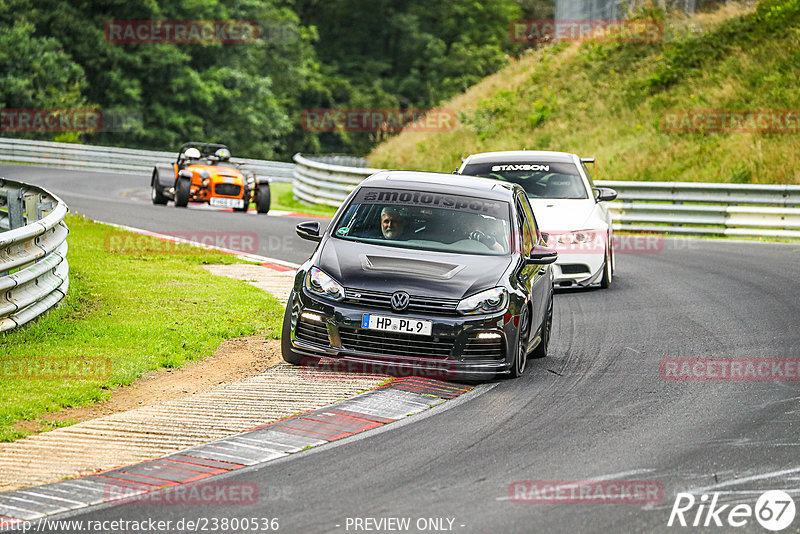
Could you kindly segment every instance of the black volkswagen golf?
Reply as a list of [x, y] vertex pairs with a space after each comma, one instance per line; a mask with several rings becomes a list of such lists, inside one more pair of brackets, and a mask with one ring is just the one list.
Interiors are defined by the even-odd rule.
[[524, 190], [519, 185], [480, 178], [408, 171], [381, 171], [366, 179], [351, 193], [321, 236], [318, 222], [303, 222], [296, 227], [300, 237], [319, 242], [314, 254], [298, 270], [283, 321], [282, 358], [293, 364], [313, 364], [331, 359], [365, 372], [475, 380], [503, 375], [518, 376], [523, 373], [528, 355], [546, 357], [553, 316], [553, 268], [557, 252], [545, 247]]

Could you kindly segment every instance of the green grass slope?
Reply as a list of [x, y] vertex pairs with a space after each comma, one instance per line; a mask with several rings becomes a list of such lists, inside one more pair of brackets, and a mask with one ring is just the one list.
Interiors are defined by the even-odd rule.
[[[597, 157], [596, 178], [615, 180], [732, 182], [737, 183], [800, 183], [800, 124], [800, 0], [765, 0], [752, 7], [733, 4], [713, 13], [701, 14], [687, 20], [664, 20], [664, 40], [651, 43], [558, 43], [527, 52], [524, 56], [441, 107], [457, 111], [459, 124], [448, 132], [405, 132], [376, 147], [369, 157], [371, 167], [452, 171], [460, 162], [460, 157], [476, 152], [516, 149], [567, 151]], [[793, 131], [781, 133], [725, 132], [677, 133], [665, 131], [661, 122], [665, 111], [706, 110], [795, 110]], [[653, 18], [652, 12], [641, 18]]]
[[35, 419], [46, 412], [98, 402], [108, 398], [115, 387], [130, 384], [148, 372], [164, 367], [177, 368], [188, 362], [211, 355], [224, 339], [257, 334], [276, 339], [280, 334], [283, 306], [277, 299], [241, 281], [214, 276], [202, 268], [203, 264], [240, 262], [232, 256], [187, 245], [177, 245], [89, 221], [80, 216], [68, 215], [70, 280], [69, 291], [61, 306], [26, 325], [0, 334], [0, 442], [14, 440], [27, 434], [14, 428], [14, 422]]

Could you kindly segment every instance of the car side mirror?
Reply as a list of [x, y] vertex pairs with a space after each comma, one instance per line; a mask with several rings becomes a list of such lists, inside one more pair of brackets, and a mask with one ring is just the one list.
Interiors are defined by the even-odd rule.
[[612, 201], [616, 199], [618, 195], [616, 191], [610, 188], [601, 187], [599, 188], [593, 188], [594, 195], [597, 202], [606, 201]]
[[551, 248], [540, 245], [535, 245], [531, 252], [525, 260], [526, 264], [545, 265], [554, 263], [558, 256], [557, 251]]
[[313, 221], [299, 223], [296, 227], [296, 232], [298, 236], [304, 239], [317, 242], [321, 241], [319, 222]]

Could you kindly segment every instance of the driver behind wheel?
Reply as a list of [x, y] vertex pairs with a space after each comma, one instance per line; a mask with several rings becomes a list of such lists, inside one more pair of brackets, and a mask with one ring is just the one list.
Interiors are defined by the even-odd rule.
[[399, 210], [388, 205], [381, 210], [381, 229], [383, 237], [386, 239], [396, 240], [403, 239], [405, 232], [405, 219]]

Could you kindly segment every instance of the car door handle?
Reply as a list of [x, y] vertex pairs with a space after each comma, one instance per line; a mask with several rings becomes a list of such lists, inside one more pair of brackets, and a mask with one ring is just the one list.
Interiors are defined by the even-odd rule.
[[541, 267], [538, 272], [538, 274], [543, 275], [547, 273], [547, 268], [545, 267]]

